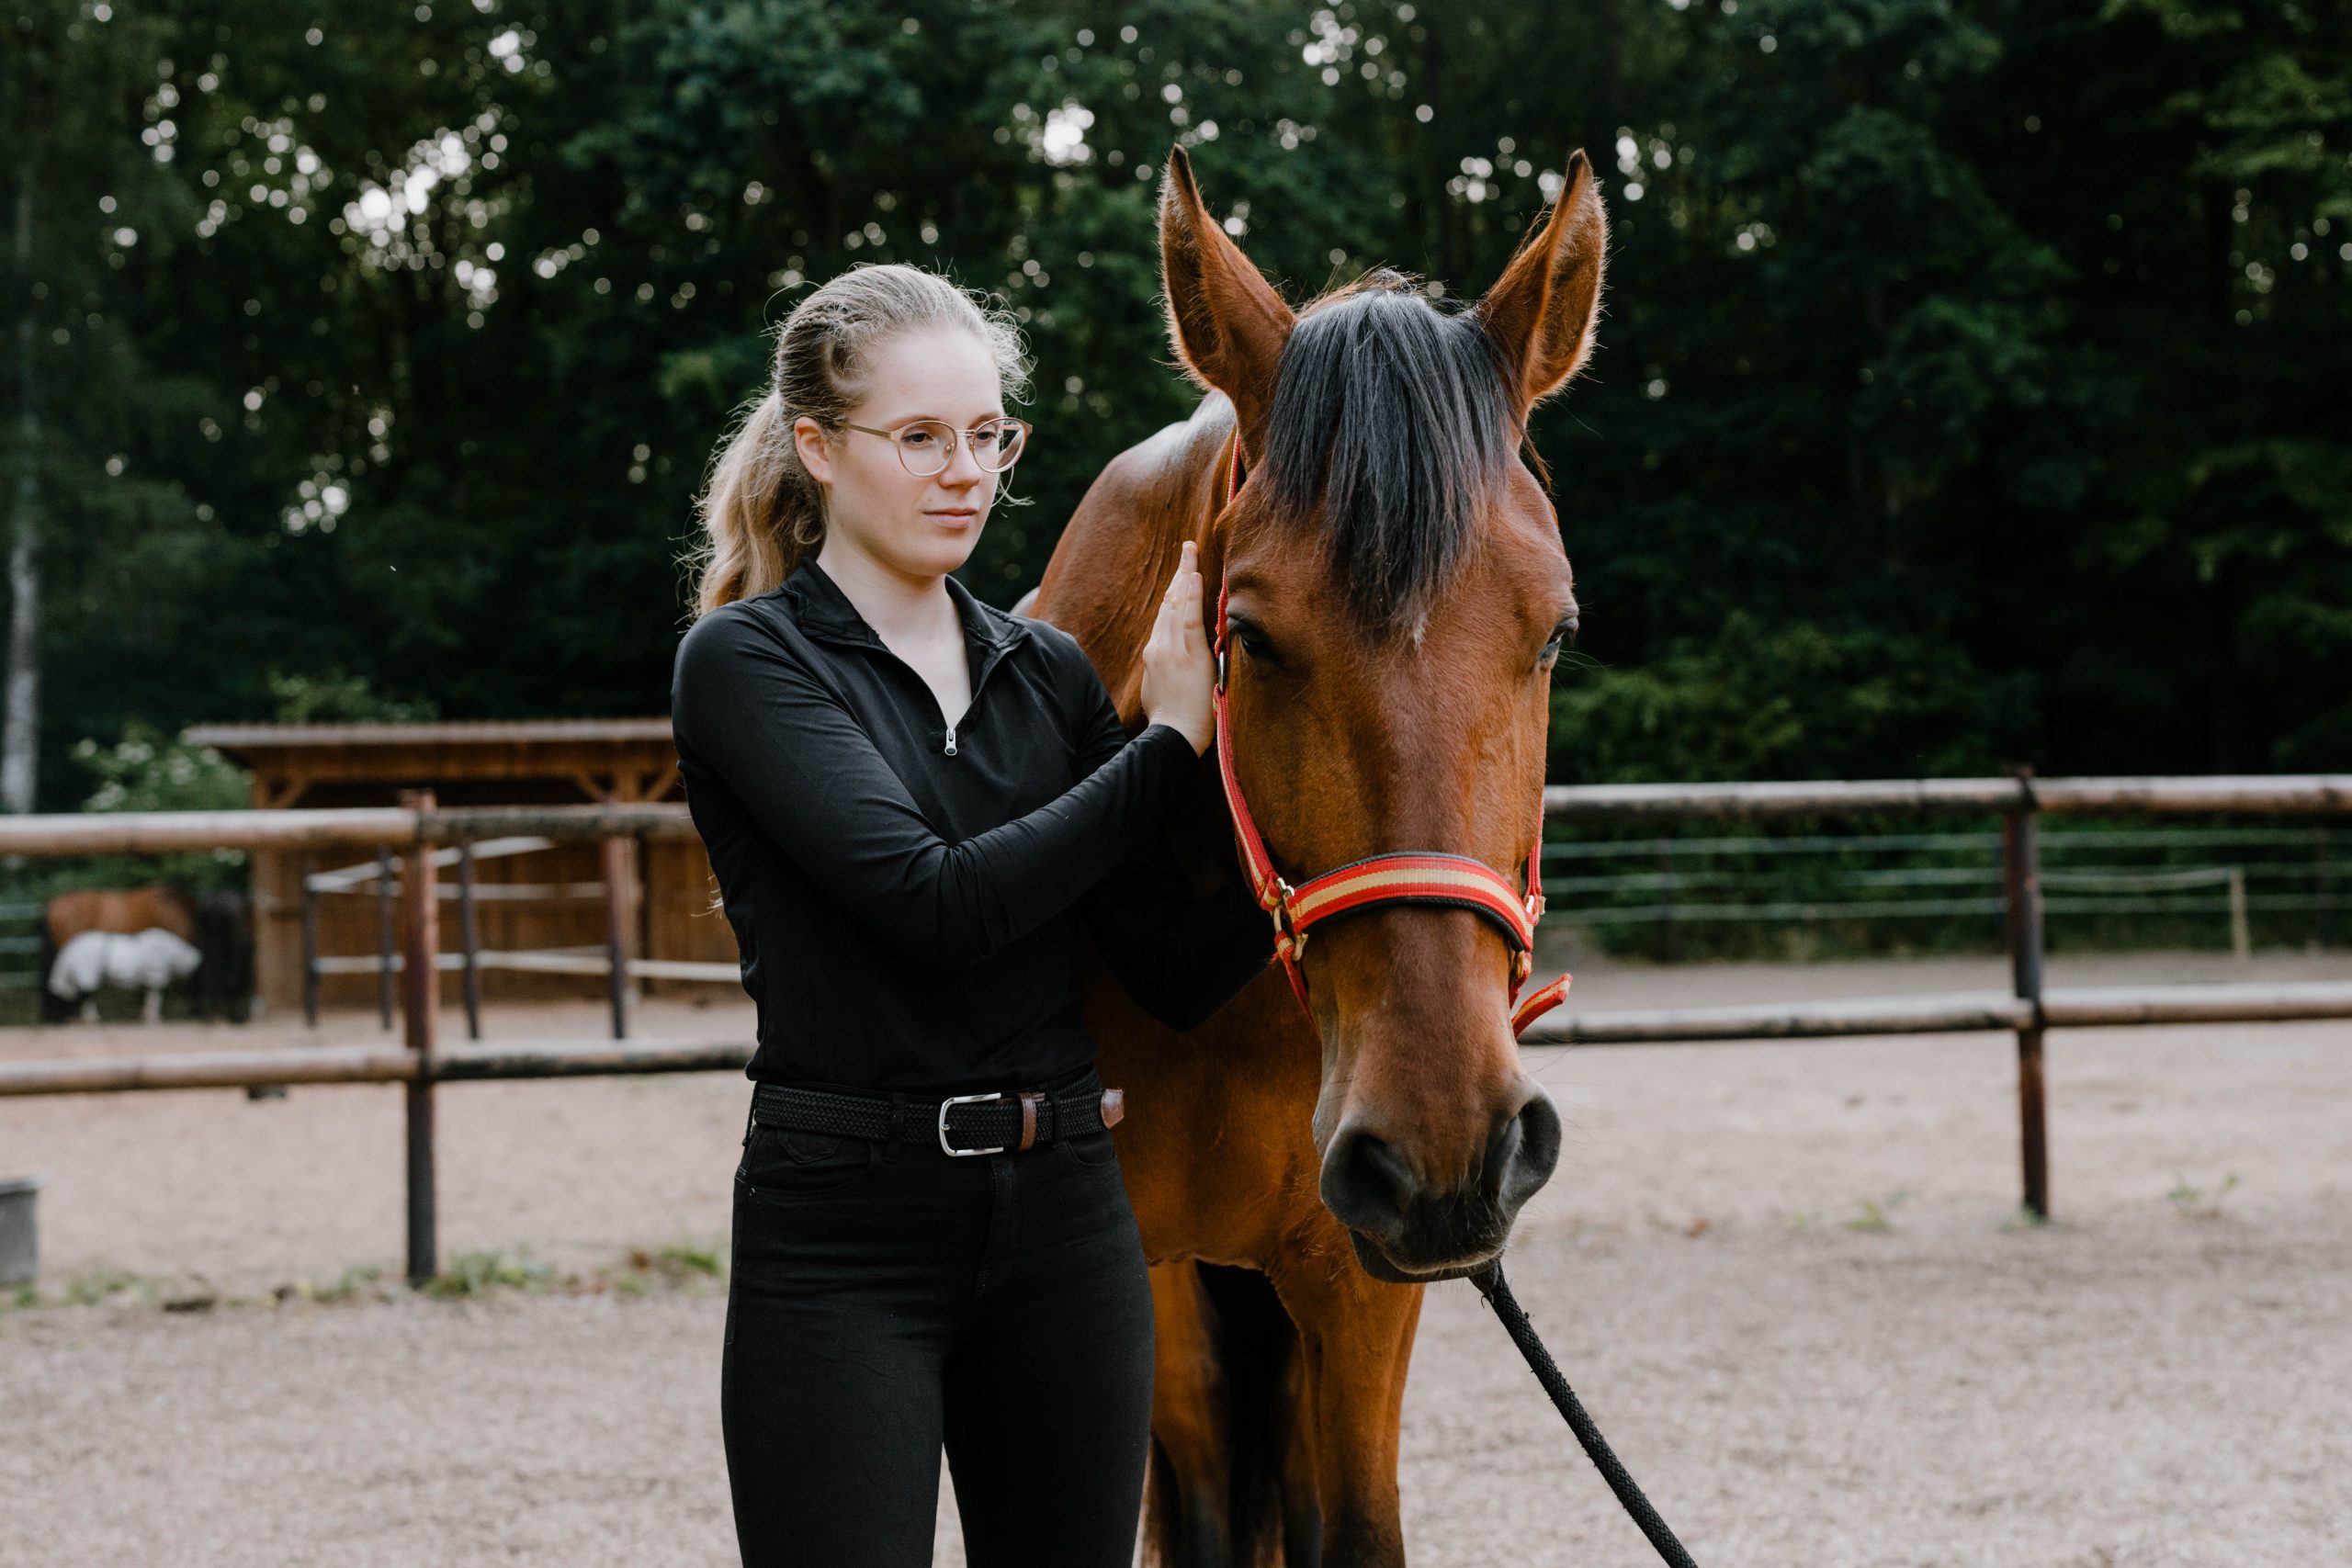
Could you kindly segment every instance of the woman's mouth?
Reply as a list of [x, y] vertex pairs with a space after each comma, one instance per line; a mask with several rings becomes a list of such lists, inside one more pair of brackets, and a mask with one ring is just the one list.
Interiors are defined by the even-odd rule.
[[925, 514], [932, 517], [943, 526], [959, 529], [971, 525], [978, 515], [977, 508], [951, 508], [927, 511]]

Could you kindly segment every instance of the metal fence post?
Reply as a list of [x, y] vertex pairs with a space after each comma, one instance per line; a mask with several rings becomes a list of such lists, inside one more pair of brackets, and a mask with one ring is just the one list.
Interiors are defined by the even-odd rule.
[[2040, 879], [2037, 808], [2030, 769], [2018, 771], [2019, 802], [2004, 813], [2002, 840], [2006, 914], [2015, 995], [2030, 1005], [2031, 1021], [2017, 1031], [2023, 1205], [2039, 1219], [2049, 1219], [2043, 1050], [2043, 915]]
[[422, 816], [434, 810], [435, 797], [432, 790], [402, 790], [399, 800], [402, 807], [420, 814], [417, 832], [409, 851], [401, 878], [405, 918], [402, 997], [408, 1048], [416, 1055], [418, 1071], [406, 1086], [407, 1278], [412, 1286], [424, 1286], [437, 1274], [434, 1145], [434, 1084], [432, 1076], [438, 1000], [438, 901], [432, 846], [424, 839]]

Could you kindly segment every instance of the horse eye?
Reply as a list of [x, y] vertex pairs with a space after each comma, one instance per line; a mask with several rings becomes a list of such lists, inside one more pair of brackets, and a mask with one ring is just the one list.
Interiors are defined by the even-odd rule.
[[1541, 663], [1549, 663], [1557, 658], [1565, 642], [1573, 641], [1578, 629], [1578, 618], [1572, 614], [1556, 626], [1550, 638], [1544, 646], [1540, 660]]
[[1280, 663], [1279, 658], [1272, 643], [1254, 626], [1247, 623], [1230, 622], [1230, 628], [1234, 638], [1253, 660], [1270, 663]]

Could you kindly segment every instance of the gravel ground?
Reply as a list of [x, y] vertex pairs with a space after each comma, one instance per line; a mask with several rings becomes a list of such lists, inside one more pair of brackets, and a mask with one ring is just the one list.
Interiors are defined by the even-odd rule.
[[[2050, 1042], [2053, 1226], [2017, 1227], [2012, 1049], [2005, 1036], [1531, 1052], [1570, 1126], [1562, 1169], [1524, 1216], [1509, 1264], [1515, 1288], [1612, 1440], [1702, 1562], [1725, 1565], [2308, 1566], [2352, 1562], [2352, 1025], [2062, 1032]], [[723, 1286], [679, 1259], [722, 1246], [746, 1086], [726, 1074], [684, 1077], [451, 1086], [439, 1096], [444, 1267], [472, 1250], [552, 1265], [551, 1283], [436, 1301], [364, 1283], [335, 1299], [352, 1269], [400, 1270], [401, 1097], [386, 1087], [296, 1087], [284, 1100], [248, 1101], [238, 1090], [0, 1100], [0, 1175], [43, 1174], [41, 1305], [0, 1311], [0, 1561], [16, 1563], [722, 1563], [735, 1561], [716, 1408]], [[1404, 1415], [1405, 1522], [1415, 1564], [1643, 1564], [1648, 1556], [1467, 1284], [1450, 1284], [1429, 1297]], [[1996, 987], [1998, 962], [1648, 969], [1584, 961], [1576, 1000], [1612, 1008]], [[0, 1034], [0, 1058], [371, 1038], [370, 1017], [298, 1026], [56, 1029]], [[2053, 984], [2342, 975], [2341, 960], [2181, 956], [2056, 964]], [[741, 1035], [748, 1008], [648, 1005], [642, 1032], [684, 1038]], [[497, 1037], [594, 1035], [601, 1011], [589, 1005], [493, 1012]], [[961, 1563], [951, 1501], [942, 1493], [939, 1562]]]

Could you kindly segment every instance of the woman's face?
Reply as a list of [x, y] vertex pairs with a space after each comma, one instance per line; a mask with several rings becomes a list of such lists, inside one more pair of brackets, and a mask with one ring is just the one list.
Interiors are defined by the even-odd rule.
[[[795, 437], [803, 464], [828, 492], [827, 536], [907, 577], [938, 577], [962, 565], [970, 555], [996, 495], [999, 475], [979, 466], [967, 437], [958, 434], [952, 458], [942, 471], [924, 478], [908, 472], [892, 438], [844, 428], [831, 439], [812, 419], [796, 421]], [[973, 332], [951, 326], [901, 329], [880, 341], [866, 355], [865, 396], [844, 417], [851, 423], [889, 432], [917, 419], [941, 419], [959, 434], [1003, 413], [1000, 373], [988, 345]]]

